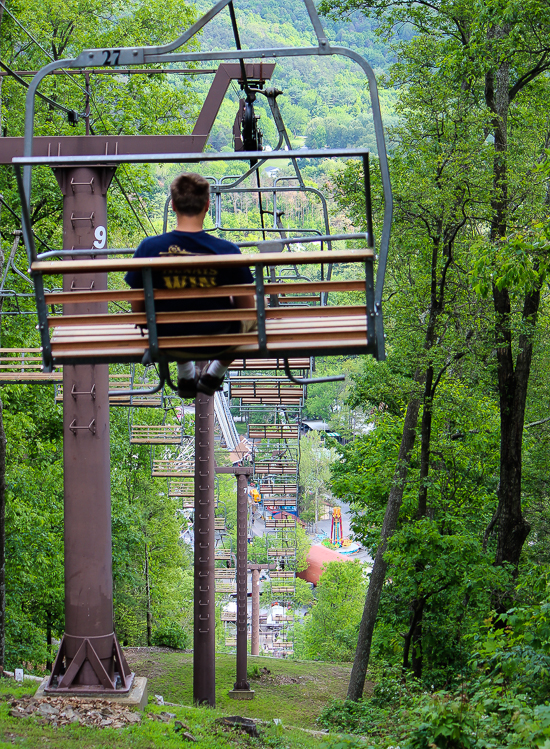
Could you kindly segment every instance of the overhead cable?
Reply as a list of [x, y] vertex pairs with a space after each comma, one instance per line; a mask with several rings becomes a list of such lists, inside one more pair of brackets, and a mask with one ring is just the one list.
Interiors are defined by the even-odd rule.
[[[13, 20], [24, 32], [41, 50], [48, 58], [50, 61], [55, 62], [55, 58], [48, 52], [32, 34], [13, 14], [7, 7], [4, 2], [0, 1], [0, 5]], [[86, 89], [75, 80], [65, 69], [61, 71], [79, 88], [86, 93]]]
[[117, 176], [115, 174], [114, 179], [121, 192], [125, 198], [135, 217], [144, 233], [147, 238], [149, 235], [134, 207], [128, 195]]
[[[76, 114], [74, 110], [69, 109], [43, 94], [37, 91], [37, 95], [52, 107], [64, 112], [71, 117]], [[30, 84], [28, 83], [14, 71], [9, 68], [6, 64], [0, 61], [0, 67], [4, 70], [19, 83], [28, 89]]]
[[[19, 215], [9, 206], [0, 194], [0, 202], [17, 220], [20, 225], [21, 219]], [[44, 241], [31, 229], [33, 235], [35, 239], [43, 245], [49, 252], [54, 250]]]
[[[232, 0], [228, 5], [236, 46], [238, 50], [242, 49], [238, 27], [234, 8]], [[246, 72], [246, 68], [243, 57], [239, 59], [239, 60], [243, 82], [243, 87], [249, 101], [251, 96]]]

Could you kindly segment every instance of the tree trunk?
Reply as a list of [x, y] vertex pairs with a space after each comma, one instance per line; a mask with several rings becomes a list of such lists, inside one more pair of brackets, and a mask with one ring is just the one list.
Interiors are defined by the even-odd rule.
[[149, 574], [148, 551], [147, 544], [145, 544], [145, 574], [146, 596], [146, 618], [147, 640], [147, 645], [149, 648], [152, 644], [152, 618], [151, 607], [150, 584]]
[[5, 509], [6, 499], [5, 490], [6, 446], [6, 438], [3, 423], [3, 405], [0, 399], [0, 674], [4, 670], [5, 662]]
[[389, 495], [381, 536], [381, 542], [376, 554], [372, 570], [359, 632], [358, 642], [347, 694], [348, 699], [356, 701], [362, 697], [370, 655], [371, 643], [387, 568], [387, 564], [383, 557], [389, 539], [395, 532], [407, 477], [410, 460], [416, 437], [416, 429], [421, 401], [417, 395], [412, 394], [409, 401], [405, 418], [400, 448], [393, 483]]
[[500, 482], [498, 516], [498, 536], [495, 563], [501, 565], [505, 562], [512, 564], [516, 575], [523, 546], [531, 526], [523, 519], [521, 497], [522, 473], [522, 441], [526, 401], [533, 347], [532, 339], [540, 303], [540, 283], [536, 289], [525, 297], [522, 317], [525, 331], [519, 338], [519, 349], [514, 370], [511, 335], [509, 324], [510, 299], [507, 290], [494, 290], [495, 309], [505, 323], [497, 324], [497, 345], [498, 379], [500, 402]]
[[421, 429], [420, 473], [419, 479], [420, 483], [417, 513], [417, 519], [425, 517], [427, 513], [427, 481], [429, 473], [430, 449], [432, 427], [433, 405], [433, 367], [431, 363], [427, 370], [424, 393]]
[[423, 661], [422, 638], [422, 631], [423, 613], [426, 601], [425, 597], [413, 601], [415, 617], [414, 627], [412, 631], [412, 671], [415, 678], [420, 679], [422, 675]]
[[404, 638], [403, 663], [402, 668], [404, 673], [408, 671], [411, 665], [409, 658], [412, 652], [412, 666], [414, 678], [421, 678], [422, 672], [422, 618], [425, 605], [427, 599], [423, 598], [418, 599], [414, 599], [411, 605], [412, 617], [408, 632]]
[[[5, 495], [6, 439], [3, 423], [3, 404], [0, 399], [0, 674], [3, 672], [5, 664], [5, 504], [6, 500]], [[3, 133], [3, 110], [2, 89], [3, 77], [0, 77], [0, 137]], [[3, 271], [4, 257], [0, 246], [0, 275]], [[0, 35], [4, 10], [4, 6], [0, 6]]]
[[[417, 511], [417, 521], [427, 516], [427, 500], [428, 492], [427, 481], [429, 473], [431, 439], [433, 415], [433, 400], [437, 383], [433, 386], [433, 367], [431, 363], [427, 368], [424, 392], [421, 429], [420, 468], [420, 481]], [[403, 663], [404, 672], [410, 669], [409, 655], [412, 648], [412, 666], [414, 678], [421, 678], [422, 670], [422, 619], [426, 600], [423, 598], [413, 600], [411, 604], [412, 616], [412, 621], [404, 642]]]
[[[396, 529], [412, 452], [414, 446], [421, 400], [414, 391], [410, 397], [404, 422], [403, 431], [398, 458], [388, 499], [381, 537], [381, 542], [376, 554], [372, 570], [359, 632], [358, 643], [346, 698], [356, 701], [362, 697], [369, 660], [373, 633], [375, 625], [383, 586], [388, 565], [383, 558], [389, 539]], [[430, 303], [428, 309], [429, 315], [424, 344], [424, 352], [429, 352], [435, 342], [438, 317], [444, 309], [447, 272], [452, 262], [452, 243], [444, 246], [444, 267], [438, 275], [439, 253], [442, 248], [439, 241], [435, 241], [432, 250]], [[425, 436], [424, 445], [426, 478], [429, 465], [429, 453], [431, 434], [431, 403], [433, 396], [433, 366], [430, 361], [425, 371], [416, 370], [414, 379], [417, 386], [424, 386], [423, 402], [427, 410], [423, 423], [425, 427]]]
[[[3, 119], [2, 94], [3, 76], [0, 76], [0, 138], [3, 134]], [[0, 4], [0, 36], [1, 34], [1, 28], [3, 17], [4, 10], [4, 6]]]
[[[495, 316], [495, 333], [497, 353], [500, 418], [500, 483], [498, 513], [498, 533], [496, 563], [500, 565], [507, 561], [512, 564], [516, 574], [523, 545], [531, 528], [523, 518], [521, 502], [522, 460], [522, 440], [525, 409], [532, 354], [532, 335], [535, 328], [540, 301], [540, 284], [525, 296], [522, 319], [524, 333], [520, 334], [517, 359], [514, 369], [510, 294], [507, 288], [499, 289], [496, 284], [492, 287]], [[507, 121], [510, 104], [510, 67], [508, 62], [502, 62], [497, 70], [487, 73], [485, 83], [485, 97], [487, 105], [494, 115], [492, 122], [494, 139], [492, 216], [490, 234], [492, 242], [498, 242], [506, 237], [508, 226], [507, 144]], [[491, 28], [488, 35], [490, 39], [506, 36], [511, 29], [503, 26]]]
[[315, 491], [314, 496], [314, 511], [315, 533], [319, 532], [318, 531], [318, 508], [317, 495]]

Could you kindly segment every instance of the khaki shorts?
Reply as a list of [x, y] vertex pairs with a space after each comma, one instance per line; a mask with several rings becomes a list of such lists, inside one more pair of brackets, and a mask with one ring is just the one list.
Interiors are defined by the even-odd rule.
[[240, 332], [245, 333], [251, 332], [257, 330], [257, 320], [245, 320], [240, 323], [241, 327]]

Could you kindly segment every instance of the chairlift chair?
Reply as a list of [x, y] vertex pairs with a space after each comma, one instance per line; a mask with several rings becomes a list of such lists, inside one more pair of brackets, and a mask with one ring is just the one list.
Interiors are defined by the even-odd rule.
[[[324, 381], [341, 378], [295, 379], [288, 362], [289, 357], [306, 357], [339, 354], [368, 354], [384, 359], [382, 296], [392, 213], [392, 197], [376, 80], [370, 64], [353, 50], [329, 44], [312, 0], [303, 0], [317, 37], [317, 46], [204, 52], [176, 52], [216, 15], [232, 2], [221, 0], [175, 42], [159, 47], [137, 47], [108, 50], [85, 50], [76, 58], [48, 63], [33, 79], [27, 92], [24, 156], [13, 159], [22, 208], [22, 226], [35, 292], [44, 369], [48, 373], [54, 366], [148, 361], [158, 363], [160, 380], [155, 392], [168, 383], [173, 389], [168, 363], [173, 358], [189, 359], [231, 357], [262, 359], [284, 358], [286, 375], [294, 382]], [[208, 257], [208, 263], [222, 266], [247, 265], [254, 269], [255, 285], [204, 289], [154, 289], [152, 271], [167, 267], [201, 267], [204, 257], [155, 258], [144, 260], [116, 256], [132, 252], [113, 249], [71, 250], [37, 253], [31, 226], [30, 209], [32, 168], [44, 165], [55, 167], [97, 164], [98, 156], [33, 156], [34, 105], [38, 86], [48, 74], [60, 68], [71, 69], [115, 65], [139, 65], [214, 60], [239, 60], [258, 60], [338, 54], [359, 64], [368, 79], [384, 198], [383, 222], [375, 281], [374, 269], [375, 247], [370, 192], [369, 155], [366, 149], [347, 149], [267, 152], [135, 154], [102, 156], [101, 161], [105, 167], [126, 163], [190, 163], [241, 160], [260, 165], [274, 159], [297, 159], [360, 158], [364, 166], [367, 233], [292, 237], [241, 243], [242, 248], [257, 247], [259, 254]], [[120, 289], [120, 284], [112, 283], [106, 291], [46, 292], [45, 280], [52, 277], [104, 272], [112, 277], [130, 270], [141, 270], [145, 289]], [[214, 310], [206, 315], [191, 312], [155, 313], [155, 300], [252, 294], [256, 295], [256, 310]], [[156, 324], [201, 321], [207, 320], [224, 322], [235, 319], [256, 319], [256, 332], [200, 336], [159, 336]], [[271, 269], [287, 267], [290, 261], [304, 276], [312, 278], [329, 263], [352, 265], [358, 271], [355, 279], [270, 282]], [[87, 316], [51, 315], [50, 306], [104, 302], [128, 304], [135, 299], [144, 301], [145, 313], [119, 312]], [[365, 302], [357, 305], [339, 305], [311, 306], [286, 303], [294, 295], [315, 295], [352, 290], [365, 292]], [[311, 242], [350, 241], [361, 242], [365, 248], [357, 250], [307, 251]], [[281, 252], [299, 242], [306, 251]], [[285, 305], [273, 304], [284, 295]], [[91, 254], [96, 259], [77, 259]]]

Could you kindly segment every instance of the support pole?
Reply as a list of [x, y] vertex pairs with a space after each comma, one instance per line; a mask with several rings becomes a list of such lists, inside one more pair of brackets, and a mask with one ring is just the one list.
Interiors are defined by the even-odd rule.
[[237, 630], [236, 679], [233, 690], [229, 692], [229, 696], [235, 699], [251, 699], [255, 696], [247, 680], [247, 620], [248, 616], [247, 583], [248, 572], [247, 568], [248, 538], [248, 479], [246, 474], [250, 473], [250, 468], [240, 469], [236, 468], [235, 472], [237, 476], [237, 613]]
[[[129, 691], [133, 678], [115, 636], [113, 622], [109, 420], [109, 373], [107, 365], [82, 365], [63, 367], [64, 523], [65, 608], [65, 631], [47, 688], [51, 692], [96, 692]], [[56, 176], [63, 194], [63, 248], [92, 250], [106, 245], [107, 191], [115, 169], [99, 167], [58, 168]], [[64, 278], [64, 292], [85, 289], [107, 289], [106, 273], [90, 273]], [[107, 303], [65, 305], [63, 314], [84, 315], [107, 312]]]
[[[214, 554], [215, 542], [214, 506], [215, 495], [214, 436], [214, 398], [198, 392], [195, 402], [195, 521], [194, 561], [194, 649], [193, 672], [193, 699], [195, 704], [206, 704], [215, 708], [215, 583], [214, 574], [215, 558]], [[200, 367], [204, 366], [205, 362], [197, 362]]]
[[260, 594], [259, 585], [260, 572], [259, 568], [252, 567], [252, 606], [251, 637], [251, 656], [259, 655], [259, 610]]

